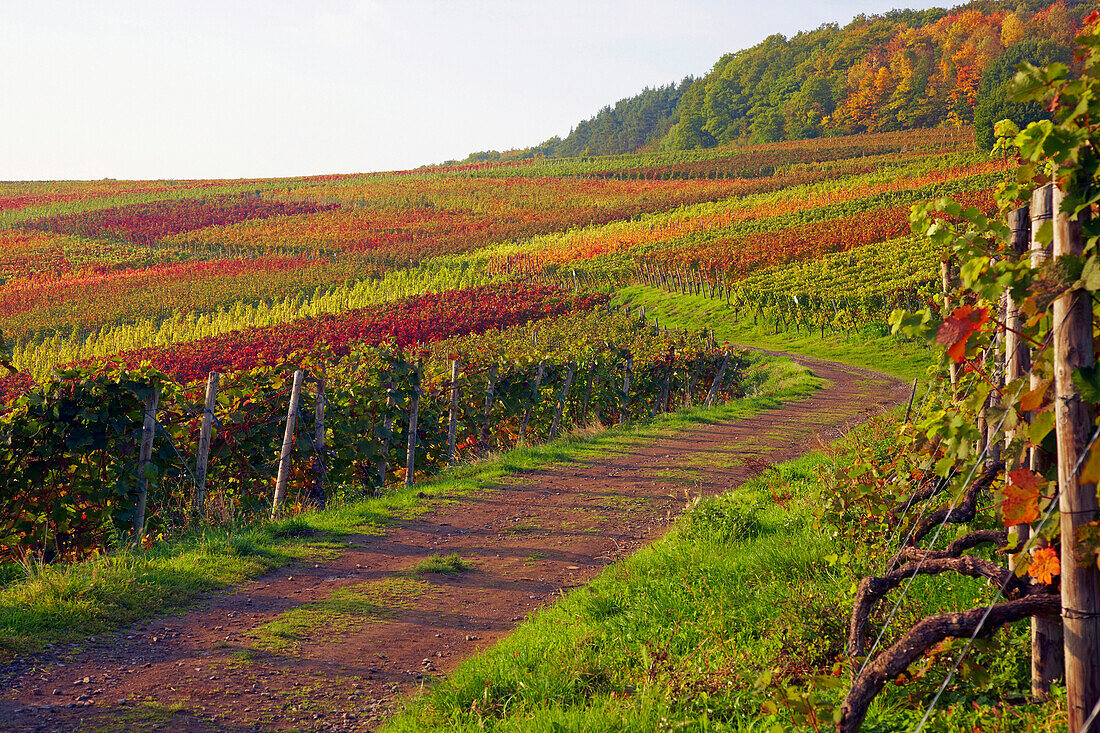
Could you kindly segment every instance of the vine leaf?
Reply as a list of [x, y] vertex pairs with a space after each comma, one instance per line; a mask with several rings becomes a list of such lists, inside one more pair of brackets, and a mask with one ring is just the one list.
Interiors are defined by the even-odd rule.
[[1079, 390], [1084, 400], [1093, 403], [1100, 402], [1100, 371], [1094, 367], [1082, 368], [1074, 371], [1071, 376], [1073, 383]]
[[1079, 480], [1081, 483], [1096, 484], [1100, 484], [1100, 441], [1097, 441], [1092, 447], [1088, 458], [1082, 470]]
[[1042, 406], [1043, 399], [1052, 381], [1048, 379], [1041, 381], [1037, 387], [1029, 391], [1022, 396], [1019, 401], [1019, 406], [1022, 411], [1032, 411], [1036, 410]]
[[1060, 564], [1058, 554], [1053, 548], [1047, 547], [1036, 551], [1028, 568], [1028, 574], [1044, 585], [1052, 583], [1054, 576], [1060, 575]]
[[1030, 470], [1025, 468], [1019, 468], [1009, 472], [1008, 481], [1002, 491], [1003, 496], [1002, 509], [1004, 525], [1008, 527], [1032, 522], [1039, 517], [1039, 505], [1040, 489], [1044, 483], [1041, 477]]
[[965, 350], [967, 342], [972, 334], [978, 331], [989, 320], [989, 310], [985, 308], [976, 308], [969, 305], [965, 305], [957, 308], [946, 318], [939, 328], [936, 338], [937, 342], [948, 347], [947, 353], [957, 364], [965, 361]]
[[1076, 528], [1075, 556], [1082, 565], [1096, 564], [1100, 565], [1100, 521], [1094, 521]]

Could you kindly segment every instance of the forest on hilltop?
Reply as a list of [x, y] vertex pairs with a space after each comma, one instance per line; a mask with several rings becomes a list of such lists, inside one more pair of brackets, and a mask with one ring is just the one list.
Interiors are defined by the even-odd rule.
[[487, 151], [471, 154], [468, 162], [622, 154], [656, 149], [686, 150], [724, 146], [740, 139], [763, 143], [806, 138], [974, 123], [979, 146], [991, 147], [993, 123], [1007, 117], [1023, 125], [1043, 114], [1037, 106], [1005, 102], [1006, 89], [1018, 63], [1069, 62], [1072, 45], [1088, 4], [1079, 0], [1005, 2], [977, 0], [952, 9], [896, 10], [880, 15], [859, 15], [844, 27], [832, 22], [788, 38], [775, 33], [749, 49], [723, 55], [706, 75], [652, 88], [603, 108], [594, 116], [577, 124], [565, 138], [555, 136], [534, 147], [503, 152]]

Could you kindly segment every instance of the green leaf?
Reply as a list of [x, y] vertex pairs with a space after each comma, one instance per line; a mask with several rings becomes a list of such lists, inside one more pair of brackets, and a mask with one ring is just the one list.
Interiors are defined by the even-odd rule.
[[1048, 410], [1035, 414], [1029, 427], [1029, 442], [1035, 445], [1041, 444], [1043, 440], [1051, 431], [1054, 427], [1055, 417], [1053, 410]]
[[1095, 365], [1093, 367], [1077, 369], [1072, 374], [1072, 381], [1081, 394], [1083, 400], [1090, 403], [1095, 403], [1100, 402], [1100, 371]]

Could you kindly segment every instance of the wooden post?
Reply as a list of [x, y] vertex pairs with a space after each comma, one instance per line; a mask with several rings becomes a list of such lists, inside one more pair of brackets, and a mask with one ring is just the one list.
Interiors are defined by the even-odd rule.
[[280, 513], [282, 505], [285, 501], [286, 487], [289, 478], [290, 466], [290, 459], [293, 447], [296, 423], [304, 372], [297, 369], [294, 373], [283, 442], [281, 446], [279, 461], [279, 467], [274, 496], [271, 515], [272, 520], [277, 519]]
[[[1010, 293], [1006, 293], [1005, 340], [1005, 383], [1012, 382], [1026, 374], [1030, 366], [1030, 357], [1027, 344], [1020, 336], [1023, 324], [1019, 306], [1013, 299]], [[1023, 255], [1029, 248], [1031, 224], [1028, 207], [1021, 207], [1009, 213], [1009, 224], [1011, 232], [1011, 249], [1018, 256]], [[1012, 436], [1008, 433], [1005, 440], [1010, 440]]]
[[534, 409], [537, 405], [539, 400], [539, 391], [545, 370], [545, 361], [540, 361], [538, 365], [532, 391], [532, 403], [526, 408], [519, 432], [518, 440], [518, 444], [523, 444], [525, 441], [530, 419]]
[[693, 395], [698, 382], [698, 373], [696, 369], [697, 360], [693, 360], [684, 400], [684, 408], [691, 407], [693, 403]]
[[195, 478], [196, 482], [192, 508], [196, 514], [203, 512], [205, 497], [205, 489], [208, 467], [208, 461], [212, 435], [214, 412], [216, 405], [216, 398], [220, 376], [218, 372], [211, 372], [208, 376], [204, 406], [197, 449]]
[[627, 413], [629, 402], [629, 393], [633, 360], [633, 354], [628, 352], [624, 363], [623, 374], [623, 382], [622, 395], [620, 409], [619, 424], [624, 424], [627, 420]]
[[567, 371], [559, 397], [553, 418], [550, 431], [550, 440], [556, 439], [558, 432], [565, 405], [567, 402], [575, 370], [575, 366], [571, 361], [567, 367]]
[[405, 471], [405, 487], [412, 486], [415, 470], [415, 458], [417, 443], [417, 427], [419, 407], [421, 393], [422, 363], [418, 360], [416, 368], [416, 377], [411, 396], [409, 412], [409, 423]]
[[[943, 316], [945, 319], [952, 313], [952, 303], [949, 297], [951, 286], [952, 263], [950, 257], [941, 262], [941, 283], [943, 299]], [[954, 360], [949, 360], [949, 378], [953, 393], [959, 379], [960, 370], [959, 365], [954, 362]]]
[[713, 406], [719, 392], [720, 386], [729, 362], [730, 355], [729, 351], [726, 351], [722, 362], [711, 386], [705, 402], [705, 406], [709, 407]]
[[671, 378], [674, 366], [674, 361], [670, 360], [658, 399], [658, 410], [663, 413], [668, 412], [668, 405], [671, 382]]
[[146, 473], [151, 459], [153, 442], [156, 426], [156, 414], [159, 402], [160, 392], [160, 386], [156, 384], [144, 399], [143, 420], [138, 468], [139, 476], [139, 489], [134, 520], [134, 532], [135, 546], [139, 548], [143, 545], [148, 491], [148, 479]]
[[[458, 406], [460, 395], [458, 380], [461, 363], [458, 359], [453, 359], [451, 365], [451, 379], [450, 402], [448, 420], [448, 438], [446, 460], [448, 465], [452, 464], [455, 458], [458, 412]], [[532, 334], [533, 339], [536, 338], [537, 331]]]
[[386, 413], [383, 422], [384, 432], [379, 463], [379, 472], [380, 486], [384, 488], [386, 485], [386, 477], [388, 470], [388, 456], [392, 440], [393, 418], [393, 409], [396, 403], [392, 380], [386, 384], [387, 397], [386, 402]]
[[914, 378], [911, 389], [911, 393], [908, 402], [904, 422], [905, 424], [909, 423], [910, 416], [915, 397], [918, 379]]
[[582, 424], [586, 421], [589, 410], [590, 401], [594, 390], [598, 382], [598, 378], [594, 373], [595, 371], [596, 359], [594, 355], [589, 361], [587, 371], [585, 391], [581, 403], [578, 422]]
[[487, 450], [489, 446], [490, 434], [491, 414], [495, 391], [495, 383], [497, 375], [497, 365], [491, 364], [488, 369], [488, 379], [484, 402], [484, 415], [481, 438], [483, 444]]
[[[1077, 463], [1087, 449], [1095, 417], [1093, 407], [1085, 402], [1071, 377], [1076, 370], [1090, 368], [1095, 364], [1092, 333], [1092, 311], [1090, 293], [1082, 289], [1063, 293], [1053, 304], [1055, 410], [1057, 433], [1059, 494], [1061, 525], [1061, 588], [1069, 733], [1079, 733], [1100, 697], [1100, 573], [1095, 562], [1084, 566], [1078, 561], [1075, 545], [1076, 529], [1098, 518], [1097, 486], [1078, 481]], [[1062, 210], [1062, 191], [1055, 189], [1053, 193], [1054, 230], [1053, 257], [1079, 257], [1085, 253], [1080, 219], [1072, 220]]]
[[325, 463], [325, 412], [326, 404], [325, 400], [326, 376], [322, 371], [317, 378], [317, 388], [314, 405], [314, 415], [315, 419], [314, 430], [314, 469], [315, 477], [312, 500], [321, 508], [326, 506], [326, 498], [324, 489]]

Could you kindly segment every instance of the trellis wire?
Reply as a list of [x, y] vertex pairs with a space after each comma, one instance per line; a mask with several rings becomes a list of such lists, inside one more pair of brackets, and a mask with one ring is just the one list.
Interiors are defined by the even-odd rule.
[[[896, 601], [873, 644], [871, 648], [866, 654], [856, 676], [862, 674], [901, 606], [925, 561], [927, 554], [921, 557], [901, 594]], [[959, 497], [954, 496], [948, 505], [948, 510], [938, 526], [929, 546], [934, 546], [947, 523]], [[968, 485], [973, 478], [978, 466], [985, 458], [993, 441], [989, 440], [984, 448], [972, 465], [963, 485]], [[1002, 416], [994, 432], [995, 436], [999, 434], [1009, 413], [1007, 410]], [[1041, 350], [1045, 349], [1053, 337], [1056, 329], [1051, 328]], [[1021, 380], [1020, 385], [1012, 399], [1014, 403], [1022, 391], [1024, 384]], [[1031, 373], [1035, 366], [1034, 362], [1026, 374]], [[961, 492], [959, 498], [965, 493]]]
[[[920, 733], [926, 723], [930, 717], [943, 693], [980, 632], [992, 609], [1004, 592], [1004, 588], [998, 588], [993, 599], [985, 609], [983, 615], [960, 655], [945, 678], [917, 727], [914, 733]], [[1039, 535], [1058, 504], [1059, 492], [1056, 491], [1037, 527], [1028, 538], [1020, 552], [1026, 552]], [[1087, 458], [1094, 443], [1100, 435], [1100, 426], [1098, 426], [1073, 467], [1071, 475], [1076, 475]], [[1100, 708], [1098, 701], [1081, 733], [1085, 733]]]

